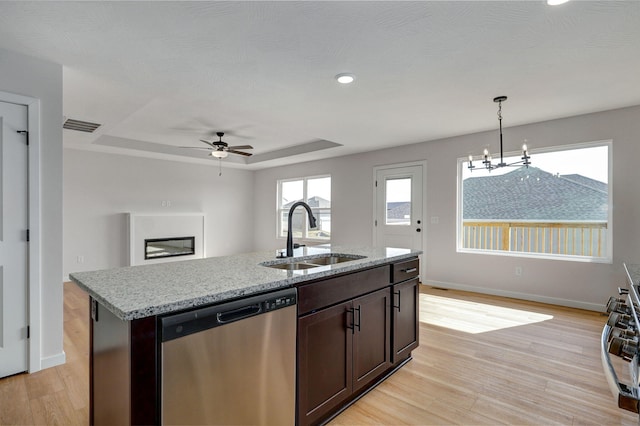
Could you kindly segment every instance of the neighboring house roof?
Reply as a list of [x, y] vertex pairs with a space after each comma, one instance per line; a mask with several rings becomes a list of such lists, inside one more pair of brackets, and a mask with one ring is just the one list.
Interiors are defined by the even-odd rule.
[[402, 219], [410, 217], [411, 211], [411, 202], [387, 202], [387, 218], [392, 219]]
[[503, 175], [466, 178], [463, 183], [463, 214], [465, 220], [521, 220], [560, 221], [606, 221], [608, 206], [607, 184], [579, 175], [569, 175], [565, 176], [555, 175], [534, 167], [522, 167]]
[[[307, 203], [311, 208], [329, 208], [331, 207], [331, 203], [330, 201], [323, 198], [321, 197], [316, 196], [309, 198], [309, 199]], [[289, 208], [295, 203], [303, 200], [295, 200], [283, 205], [283, 208]]]

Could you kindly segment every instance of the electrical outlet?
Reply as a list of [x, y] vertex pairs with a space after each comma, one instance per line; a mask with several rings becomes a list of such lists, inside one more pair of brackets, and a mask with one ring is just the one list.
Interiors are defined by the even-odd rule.
[[430, 219], [431, 224], [438, 224], [439, 222], [439, 217], [435, 216], [432, 216]]
[[161, 202], [161, 206], [163, 207], [167, 207], [167, 202], [168, 201], [164, 200], [162, 201]]
[[518, 276], [522, 276], [522, 267], [520, 266], [516, 266], [515, 269], [515, 275]]
[[77, 263], [79, 264], [83, 264], [84, 262], [84, 256], [80, 255], [78, 255], [77, 258]]

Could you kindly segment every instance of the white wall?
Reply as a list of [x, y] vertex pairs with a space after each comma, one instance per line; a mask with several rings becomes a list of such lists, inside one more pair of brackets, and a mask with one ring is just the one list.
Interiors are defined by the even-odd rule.
[[[40, 295], [41, 299], [40, 324], [30, 324], [40, 330], [39, 353], [40, 364], [45, 367], [64, 362], [63, 341], [63, 323], [62, 252], [62, 94], [62, 69], [60, 65], [0, 49], [0, 91], [36, 98], [40, 100], [40, 189], [40, 205], [42, 216], [40, 226], [41, 236], [40, 279]], [[31, 358], [30, 369], [35, 372], [40, 368]]]
[[[176, 213], [205, 213], [205, 241], [207, 257], [253, 251], [253, 172], [224, 168], [222, 176], [218, 176], [218, 167], [70, 149], [64, 149], [64, 277], [73, 272], [128, 266], [128, 237], [125, 213], [169, 214]], [[170, 207], [162, 207], [162, 201], [170, 201]], [[78, 263], [78, 256], [84, 257], [84, 263]]]
[[[427, 211], [424, 220], [428, 240], [424, 255], [427, 283], [444, 287], [465, 289], [595, 309], [599, 308], [625, 282], [622, 261], [640, 263], [640, 192], [636, 184], [640, 180], [637, 163], [640, 153], [640, 107], [627, 108], [504, 129], [506, 151], [516, 151], [525, 137], [534, 148], [613, 139], [613, 265], [473, 254], [456, 253], [456, 226], [457, 158], [467, 156], [469, 152], [478, 152], [487, 144], [497, 147], [497, 131], [485, 132], [350, 156], [258, 171], [255, 175], [255, 249], [272, 249], [284, 245], [275, 236], [276, 212], [276, 179], [322, 174], [332, 174], [332, 237], [335, 244], [372, 244], [373, 166], [427, 159]], [[515, 276], [515, 266], [522, 266], [523, 276]], [[432, 216], [439, 216], [439, 224], [429, 224]]]

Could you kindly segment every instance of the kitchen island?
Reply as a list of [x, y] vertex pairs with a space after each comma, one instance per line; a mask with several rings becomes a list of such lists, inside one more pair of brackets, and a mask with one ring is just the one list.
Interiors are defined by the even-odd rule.
[[[297, 319], [297, 422], [302, 425], [322, 422], [351, 402], [410, 359], [411, 350], [417, 346], [417, 313], [418, 251], [393, 248], [343, 247], [325, 245], [295, 249], [294, 258], [278, 259], [273, 251], [70, 274], [71, 279], [90, 294], [91, 304], [91, 423], [161, 424], [162, 360], [159, 323], [164, 316], [287, 288], [296, 288], [298, 292]], [[337, 354], [335, 345], [342, 346], [344, 369], [323, 368], [323, 377], [315, 377], [320, 363]], [[312, 263], [330, 255], [340, 259], [340, 263], [321, 265]], [[281, 269], [282, 263], [305, 263], [305, 269], [287, 268]], [[335, 348], [331, 353], [318, 354], [318, 348]], [[339, 334], [336, 329], [322, 329], [327, 324], [342, 327]], [[332, 372], [338, 375], [334, 381], [328, 380]]]

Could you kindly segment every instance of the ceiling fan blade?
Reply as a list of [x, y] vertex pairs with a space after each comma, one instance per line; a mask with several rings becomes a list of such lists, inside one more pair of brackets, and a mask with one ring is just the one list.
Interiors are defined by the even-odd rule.
[[181, 146], [178, 148], [194, 149], [198, 150], [202, 150], [211, 151], [212, 149], [213, 148], [196, 147], [185, 146]]
[[249, 145], [241, 145], [237, 146], [229, 146], [228, 149], [253, 149], [253, 147]]
[[213, 143], [205, 140], [199, 140], [202, 142], [207, 144], [213, 148], [215, 148], [215, 147]]
[[250, 156], [253, 154], [240, 151], [230, 150], [232, 149], [230, 149], [225, 150], [229, 153], [241, 155], [246, 156]]

